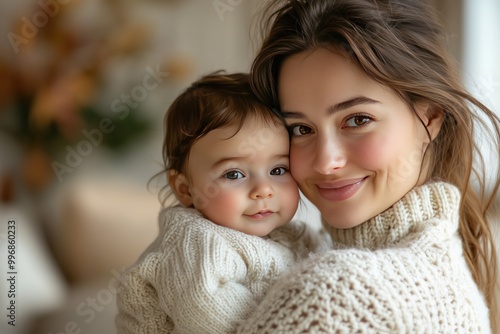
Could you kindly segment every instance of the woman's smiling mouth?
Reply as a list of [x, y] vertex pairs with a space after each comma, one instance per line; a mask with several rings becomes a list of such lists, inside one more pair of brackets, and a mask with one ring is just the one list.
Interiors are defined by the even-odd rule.
[[316, 183], [317, 188], [320, 195], [324, 198], [331, 201], [342, 201], [347, 199], [353, 196], [360, 188], [363, 184], [367, 177], [362, 178], [338, 181], [328, 182], [320, 182]]

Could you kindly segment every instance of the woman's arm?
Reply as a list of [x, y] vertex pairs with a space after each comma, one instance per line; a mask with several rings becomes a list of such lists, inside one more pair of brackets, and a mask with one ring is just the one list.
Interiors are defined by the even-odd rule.
[[[421, 238], [412, 239], [413, 245], [404, 248], [400, 243], [397, 247], [378, 250], [358, 249], [333, 250], [307, 260], [300, 268], [281, 278], [269, 290], [263, 301], [259, 304], [254, 312], [238, 329], [238, 333], [434, 333], [490, 333], [489, 324], [486, 314], [484, 300], [474, 284], [458, 247], [451, 241], [432, 242], [435, 238], [435, 228]], [[436, 226], [441, 227], [444, 221], [438, 221]]]

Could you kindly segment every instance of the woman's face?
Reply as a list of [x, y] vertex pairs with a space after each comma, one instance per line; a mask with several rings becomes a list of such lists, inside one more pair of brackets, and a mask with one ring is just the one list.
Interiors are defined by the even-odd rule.
[[[393, 91], [369, 78], [358, 66], [343, 56], [321, 49], [310, 52], [302, 52], [287, 59], [282, 66], [279, 79], [279, 92], [281, 109], [284, 114], [292, 136], [290, 154], [291, 171], [305, 196], [320, 210], [325, 221], [337, 228], [350, 228], [360, 224], [389, 208], [415, 186], [424, 182], [420, 174], [423, 155], [429, 139], [423, 125], [407, 105]], [[426, 105], [417, 106], [417, 112], [428, 127], [433, 139], [439, 129], [439, 121], [428, 121]]]

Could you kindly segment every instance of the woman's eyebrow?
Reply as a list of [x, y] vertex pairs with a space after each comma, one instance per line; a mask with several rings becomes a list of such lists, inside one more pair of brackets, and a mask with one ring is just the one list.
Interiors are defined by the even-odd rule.
[[380, 103], [380, 102], [367, 97], [361, 96], [359, 96], [331, 106], [327, 108], [328, 113], [331, 114], [335, 113], [339, 111], [347, 109], [357, 105], [364, 104], [376, 104]]
[[[351, 108], [351, 107], [362, 104], [379, 104], [380, 102], [367, 97], [362, 96], [358, 96], [342, 102], [338, 103], [327, 108], [327, 114], [333, 114], [339, 111]], [[306, 118], [305, 114], [301, 112], [295, 111], [290, 111], [282, 110], [281, 112], [284, 118]]]

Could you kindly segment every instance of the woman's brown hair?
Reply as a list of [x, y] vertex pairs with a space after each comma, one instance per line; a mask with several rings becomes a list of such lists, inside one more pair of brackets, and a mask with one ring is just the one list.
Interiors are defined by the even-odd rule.
[[500, 138], [499, 118], [482, 103], [466, 91], [445, 48], [445, 36], [432, 8], [424, 0], [278, 0], [271, 3], [264, 11], [265, 19], [263, 23], [264, 41], [251, 69], [251, 83], [256, 95], [271, 108], [279, 110], [278, 87], [281, 64], [289, 57], [300, 52], [323, 48], [344, 55], [359, 65], [368, 76], [396, 92], [413, 110], [417, 103], [429, 103], [432, 109], [443, 113], [444, 119], [439, 135], [429, 146], [425, 156], [425, 170], [429, 171], [426, 179], [440, 179], [456, 185], [462, 193], [460, 209], [460, 227], [465, 257], [474, 279], [484, 294], [491, 312], [491, 322], [494, 327], [496, 315], [495, 289], [497, 274], [497, 260], [492, 235], [487, 219], [487, 213], [498, 191], [500, 180], [498, 161], [490, 175], [486, 175], [485, 163], [475, 136], [480, 129], [498, 154]]

